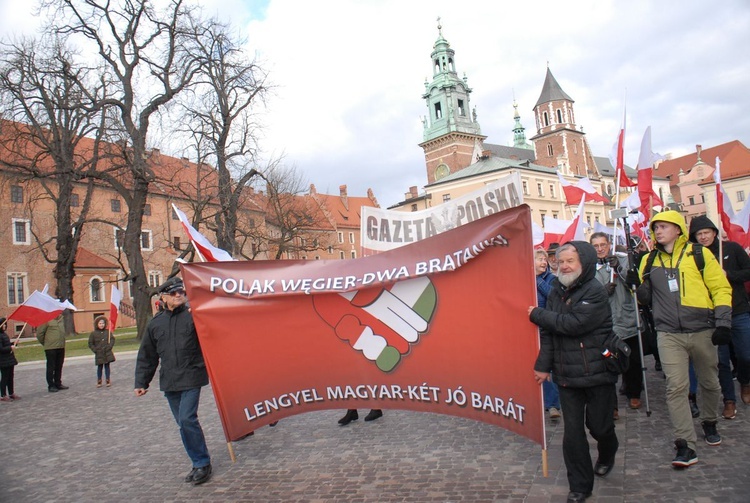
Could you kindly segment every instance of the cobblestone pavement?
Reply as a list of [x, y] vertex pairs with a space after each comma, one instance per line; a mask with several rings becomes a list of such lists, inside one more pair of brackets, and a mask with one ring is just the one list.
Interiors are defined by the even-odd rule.
[[[149, 395], [137, 398], [133, 395], [134, 354], [120, 354], [113, 366], [113, 388], [95, 389], [95, 368], [91, 357], [66, 360], [63, 377], [70, 390], [47, 393], [43, 364], [29, 364], [16, 367], [16, 391], [23, 399], [10, 403], [0, 403], [0, 502], [143, 502], [222, 501], [273, 502], [519, 502], [540, 503], [565, 501], [568, 490], [561, 450], [562, 426], [548, 423], [549, 453], [549, 477], [542, 477], [540, 446], [496, 427], [455, 417], [386, 410], [383, 418], [367, 424], [359, 420], [343, 428], [336, 424], [343, 411], [326, 411], [305, 414], [282, 420], [275, 428], [264, 427], [250, 437], [234, 444], [238, 462], [231, 463], [211, 390], [205, 387], [200, 414], [213, 460], [214, 476], [207, 484], [194, 487], [181, 481], [190, 468], [167, 404], [155, 382]], [[651, 417], [644, 410], [628, 410], [620, 396], [620, 420], [616, 423], [620, 446], [614, 471], [605, 479], [597, 479], [591, 503], [630, 502], [750, 502], [750, 443], [748, 439], [750, 408], [740, 403], [736, 420], [720, 420], [721, 446], [698, 445], [699, 464], [681, 472], [670, 468], [673, 453], [671, 429], [664, 402], [664, 380], [653, 370], [653, 361], [647, 356]]]

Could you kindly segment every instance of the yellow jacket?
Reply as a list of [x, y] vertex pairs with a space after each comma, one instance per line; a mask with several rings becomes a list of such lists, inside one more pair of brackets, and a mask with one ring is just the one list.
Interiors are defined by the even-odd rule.
[[644, 270], [648, 261], [648, 255], [642, 258], [639, 270], [642, 282], [637, 292], [639, 301], [643, 304], [651, 304], [656, 331], [680, 333], [701, 331], [721, 326], [731, 328], [732, 289], [719, 263], [709, 249], [703, 252], [705, 265], [702, 275], [693, 256], [693, 244], [688, 242], [688, 232], [684, 218], [678, 212], [670, 210], [656, 214], [650, 224], [652, 241], [656, 243], [653, 228], [654, 222], [663, 221], [678, 225], [682, 232], [676, 240], [671, 254], [666, 252], [659, 243], [655, 247], [658, 251], [649, 274], [644, 278]]

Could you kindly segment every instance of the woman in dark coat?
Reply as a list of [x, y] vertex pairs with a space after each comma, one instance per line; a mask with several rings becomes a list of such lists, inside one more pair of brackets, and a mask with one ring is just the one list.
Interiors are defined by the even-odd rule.
[[97, 387], [102, 387], [102, 370], [104, 370], [107, 388], [111, 386], [110, 371], [110, 363], [115, 361], [115, 357], [112, 350], [115, 343], [115, 336], [108, 331], [108, 322], [105, 317], [101, 316], [95, 319], [95, 330], [90, 334], [88, 342], [89, 347], [95, 355], [95, 363], [97, 367]]
[[0, 401], [6, 402], [15, 400], [21, 398], [14, 393], [14, 368], [18, 363], [14, 354], [15, 345], [11, 343], [10, 339], [5, 331], [6, 327], [6, 318], [0, 317]]

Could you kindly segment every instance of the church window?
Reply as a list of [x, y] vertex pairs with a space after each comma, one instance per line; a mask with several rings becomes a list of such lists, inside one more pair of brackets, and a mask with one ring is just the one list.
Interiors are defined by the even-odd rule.
[[573, 153], [575, 154], [579, 153], [577, 151], [577, 143], [574, 139], [573, 144]]
[[549, 120], [548, 113], [545, 111], [543, 114], [543, 122], [544, 126], [549, 126]]
[[441, 119], [442, 117], [442, 113], [441, 104], [442, 103], [438, 102], [434, 104], [435, 119]]
[[547, 152], [549, 157], [551, 157], [554, 155], [553, 148], [551, 143], [548, 143], [547, 148]]
[[467, 115], [465, 113], [464, 101], [462, 99], [458, 99], [458, 106], [459, 116], [463, 117], [463, 116]]
[[557, 112], [557, 122], [559, 123], [563, 123], [562, 113], [560, 109], [557, 109], [556, 114]]
[[449, 67], [450, 71], [455, 71], [454, 62], [451, 58], [448, 59]]

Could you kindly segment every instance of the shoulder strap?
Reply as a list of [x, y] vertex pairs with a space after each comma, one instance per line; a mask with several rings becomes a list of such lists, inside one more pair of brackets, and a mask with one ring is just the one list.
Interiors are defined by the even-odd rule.
[[659, 250], [654, 249], [649, 252], [647, 259], [646, 264], [643, 271], [643, 279], [649, 276], [656, 256]]
[[705, 263], [705, 259], [703, 253], [703, 246], [699, 244], [693, 244], [692, 246], [693, 256], [697, 267], [700, 272], [702, 277], [704, 276]]

